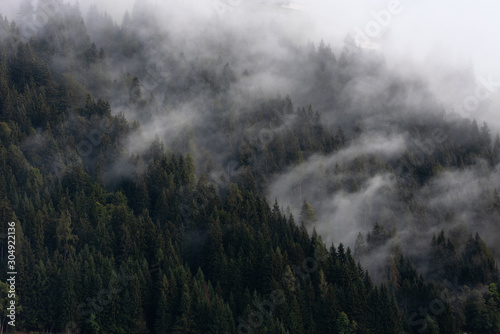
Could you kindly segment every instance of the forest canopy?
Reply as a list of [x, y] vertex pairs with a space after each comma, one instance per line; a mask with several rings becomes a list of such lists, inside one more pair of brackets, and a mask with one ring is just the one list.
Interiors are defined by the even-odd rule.
[[[49, 0], [22, 1], [18, 18], [0, 16], [0, 333], [14, 330], [8, 326], [7, 222], [16, 222], [17, 310], [16, 331], [40, 333], [374, 333], [500, 333], [499, 260], [500, 206], [499, 186], [500, 138], [486, 123], [447, 112], [424, 77], [402, 75], [391, 68], [381, 54], [361, 47], [348, 36], [339, 50], [320, 40], [306, 44], [292, 39], [278, 31], [266, 37], [274, 50], [260, 49], [255, 36], [239, 35], [221, 23], [180, 34], [175, 11], [166, 18], [155, 13], [156, 6], [138, 2], [119, 24], [96, 7], [83, 15], [78, 5], [62, 3], [46, 18]], [[470, 67], [454, 73], [452, 79], [472, 88], [475, 84]]]

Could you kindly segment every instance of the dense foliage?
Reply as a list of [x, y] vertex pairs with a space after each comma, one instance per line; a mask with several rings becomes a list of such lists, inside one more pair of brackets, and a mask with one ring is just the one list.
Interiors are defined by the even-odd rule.
[[[499, 275], [493, 255], [479, 235], [446, 236], [445, 231], [426, 241], [430, 252], [421, 257], [407, 256], [395, 245], [381, 264], [382, 282], [373, 283], [369, 273], [357, 261], [385, 246], [398, 233], [392, 220], [374, 222], [366, 238], [360, 233], [354, 253], [342, 244], [326, 246], [313, 228], [316, 218], [313, 207], [305, 201], [299, 218], [266, 201], [268, 178], [317, 154], [328, 154], [345, 148], [363, 132], [341, 90], [356, 76], [384, 70], [383, 62], [370, 56], [342, 54], [338, 61], [330, 48], [322, 44], [317, 48], [297, 51], [296, 60], [317, 69], [297, 76], [309, 77], [310, 89], [298, 94], [297, 101], [314, 101], [295, 108], [290, 96], [256, 96], [250, 91], [234, 92], [237, 82], [249, 74], [232, 71], [230, 53], [226, 59], [191, 59], [179, 54], [165, 61], [177, 79], [160, 85], [163, 101], [141, 89], [141, 68], [134, 68], [145, 55], [146, 43], [139, 32], [149, 24], [139, 12], [125, 18], [120, 28], [108, 16], [92, 12], [86, 25], [77, 7], [67, 6], [30, 39], [24, 39], [16, 23], [0, 18], [0, 233], [5, 236], [8, 221], [16, 222], [19, 309], [17, 329], [30, 332], [133, 333], [303, 333], [500, 333]], [[356, 177], [326, 182], [328, 194], [340, 189], [354, 193], [363, 179], [383, 170], [398, 175], [399, 195], [407, 204], [409, 214], [429, 215], [411, 195], [444, 169], [471, 166], [483, 158], [491, 169], [499, 160], [500, 141], [492, 142], [486, 123], [480, 130], [475, 122], [459, 120], [452, 124], [441, 120], [443, 129], [456, 138], [440, 145], [419, 164], [409, 150], [400, 161], [382, 161], [371, 155], [331, 172], [357, 171]], [[158, 114], [166, 114], [187, 102], [206, 113], [205, 126], [185, 126], [168, 144], [158, 137], [139, 150], [133, 143]], [[420, 124], [411, 122], [394, 125], [424, 139], [440, 121], [437, 116], [427, 115]], [[500, 214], [500, 198], [496, 190], [481, 205], [485, 218]], [[338, 126], [327, 126], [320, 111], [332, 104], [339, 110]], [[6, 238], [0, 239], [1, 282], [6, 282]], [[414, 87], [393, 77], [392, 95], [403, 94]], [[215, 123], [226, 136], [204, 144]], [[4, 283], [0, 283], [0, 321], [4, 324]], [[239, 172], [227, 179], [223, 166], [234, 162]], [[438, 270], [420, 275], [421, 263], [433, 263]], [[119, 71], [125, 63], [128, 72]]]

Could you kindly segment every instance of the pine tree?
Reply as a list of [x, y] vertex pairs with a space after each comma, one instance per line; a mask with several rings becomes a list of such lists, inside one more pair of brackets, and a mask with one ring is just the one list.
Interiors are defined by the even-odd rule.
[[343, 312], [341, 312], [337, 318], [335, 324], [335, 332], [341, 334], [349, 334], [351, 333], [350, 322], [348, 316]]
[[187, 334], [196, 333], [194, 315], [192, 312], [192, 302], [189, 288], [185, 283], [182, 288], [181, 298], [179, 308], [179, 314], [176, 318], [175, 323], [173, 327], [172, 333], [183, 333]]
[[314, 210], [310, 203], [304, 201], [302, 207], [300, 217], [302, 225], [303, 224], [306, 226], [312, 226], [317, 222], [317, 218]]
[[354, 251], [354, 257], [358, 260], [360, 259], [367, 253], [368, 249], [365, 239], [361, 232], [359, 232], [357, 237], [356, 239]]
[[500, 162], [500, 134], [496, 133], [498, 134], [496, 135], [493, 147], [493, 151], [492, 151], [495, 164], [499, 162]]
[[69, 254], [73, 254], [75, 249], [74, 248], [74, 243], [78, 240], [78, 236], [74, 235], [72, 232], [72, 227], [71, 218], [68, 211], [63, 211], [58, 221], [57, 226], [56, 235], [58, 246], [58, 248], [62, 250], [63, 256], [65, 260]]
[[480, 134], [482, 143], [486, 148], [486, 149], [490, 150], [491, 148], [492, 141], [491, 134], [490, 130], [486, 122], [484, 122], [482, 128], [481, 126]]

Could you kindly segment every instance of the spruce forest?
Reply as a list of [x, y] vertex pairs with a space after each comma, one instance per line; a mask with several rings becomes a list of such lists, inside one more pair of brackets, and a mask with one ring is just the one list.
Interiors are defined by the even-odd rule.
[[[29, 333], [324, 334], [500, 334], [499, 248], [500, 222], [500, 131], [482, 118], [449, 111], [426, 72], [440, 72], [446, 79], [446, 90], [458, 96], [477, 88], [472, 64], [451, 70], [430, 63], [425, 71], [398, 71], [380, 50], [364, 47], [351, 35], [344, 36], [339, 47], [324, 39], [298, 39], [298, 31], [309, 29], [309, 20], [303, 12], [273, 1], [221, 2], [209, 16], [190, 1], [168, 0], [166, 8], [151, 1], [137, 1], [119, 21], [97, 6], [84, 10], [77, 3], [54, 0], [21, 0], [16, 12], [0, 15], [0, 333]], [[15, 299], [10, 298], [9, 255], [14, 253], [8, 242], [10, 222], [15, 222]], [[496, 107], [494, 98], [479, 105], [479, 110]], [[15, 300], [15, 327], [8, 306]]]

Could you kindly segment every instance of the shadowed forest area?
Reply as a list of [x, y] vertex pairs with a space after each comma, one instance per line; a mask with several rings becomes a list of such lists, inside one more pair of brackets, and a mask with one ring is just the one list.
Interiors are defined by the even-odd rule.
[[[40, 7], [23, 0], [22, 17], [0, 17], [0, 320], [0, 331], [13, 331], [7, 324], [7, 222], [16, 222], [17, 308], [15, 331], [39, 333], [274, 333], [303, 334], [500, 333], [499, 271], [500, 187], [500, 138], [486, 123], [447, 112], [424, 77], [403, 75], [392, 70], [381, 54], [358, 47], [349, 35], [339, 51], [320, 40], [308, 43], [297, 42], [277, 30], [272, 38], [243, 35], [220, 22], [179, 32], [177, 16], [160, 16], [154, 5], [136, 5], [120, 24], [95, 7], [83, 15], [77, 5], [64, 4], [27, 39], [25, 32], [29, 22], [40, 20]], [[462, 90], [475, 89], [473, 69], [467, 67], [452, 74]], [[297, 15], [276, 11], [276, 16]]]

